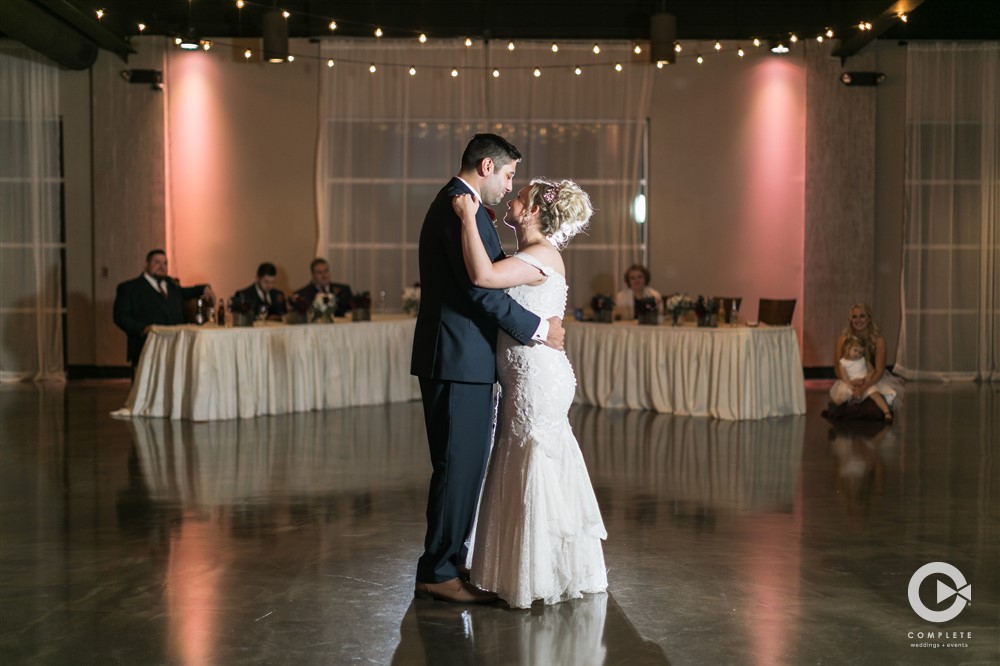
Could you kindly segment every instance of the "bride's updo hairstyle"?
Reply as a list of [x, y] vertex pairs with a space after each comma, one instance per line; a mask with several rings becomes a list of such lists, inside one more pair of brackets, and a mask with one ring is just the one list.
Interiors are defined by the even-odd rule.
[[593, 213], [593, 209], [588, 194], [571, 180], [563, 180], [557, 183], [537, 177], [530, 182], [531, 187], [528, 194], [529, 207], [539, 206], [540, 230], [560, 250], [577, 234], [585, 230]]

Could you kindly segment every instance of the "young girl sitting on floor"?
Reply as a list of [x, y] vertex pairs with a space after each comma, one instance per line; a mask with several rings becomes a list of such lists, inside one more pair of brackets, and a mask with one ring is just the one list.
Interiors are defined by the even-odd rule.
[[843, 356], [839, 361], [836, 371], [839, 378], [830, 389], [831, 400], [837, 405], [850, 401], [860, 402], [869, 396], [882, 411], [886, 422], [891, 422], [893, 418], [890, 407], [897, 393], [888, 383], [881, 380], [862, 392], [861, 388], [872, 369], [868, 364], [865, 343], [859, 337], [849, 336], [845, 341], [843, 347]]

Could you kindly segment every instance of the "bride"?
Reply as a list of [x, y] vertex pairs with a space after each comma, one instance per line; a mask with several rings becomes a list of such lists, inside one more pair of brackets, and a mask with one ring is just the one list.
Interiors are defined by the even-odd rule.
[[[601, 542], [607, 535], [582, 455], [567, 416], [575, 391], [575, 376], [565, 353], [542, 345], [522, 346], [501, 331], [497, 345], [497, 368], [501, 388], [496, 439], [483, 486], [470, 552], [472, 584], [496, 593], [513, 608], [527, 608], [539, 598], [547, 604], [607, 590], [607, 578]], [[536, 178], [509, 203], [505, 222], [515, 230], [519, 252], [492, 264], [477, 230], [475, 216], [479, 203], [470, 195], [458, 195], [452, 204], [462, 221], [462, 246], [466, 269], [477, 287], [504, 289], [521, 305], [543, 318], [564, 315], [567, 293], [564, 264], [559, 251], [575, 234], [585, 229], [593, 212], [588, 195], [572, 181], [552, 182]]]

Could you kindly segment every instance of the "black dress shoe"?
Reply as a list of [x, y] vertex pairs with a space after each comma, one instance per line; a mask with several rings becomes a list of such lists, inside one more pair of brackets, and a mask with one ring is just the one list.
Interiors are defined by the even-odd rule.
[[498, 597], [495, 593], [484, 591], [469, 584], [456, 577], [448, 581], [437, 583], [416, 583], [415, 590], [415, 597], [419, 599], [431, 598], [436, 600], [454, 603], [475, 604], [491, 603], [497, 601]]

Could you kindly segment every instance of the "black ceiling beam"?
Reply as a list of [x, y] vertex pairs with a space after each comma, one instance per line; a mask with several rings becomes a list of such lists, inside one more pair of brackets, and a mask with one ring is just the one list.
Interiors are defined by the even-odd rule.
[[841, 58], [841, 63], [846, 62], [847, 58], [859, 52], [863, 48], [900, 22], [899, 14], [909, 14], [922, 4], [925, 0], [898, 0], [892, 4], [871, 22], [871, 30], [858, 30], [850, 37], [842, 40], [837, 48], [830, 55]]

